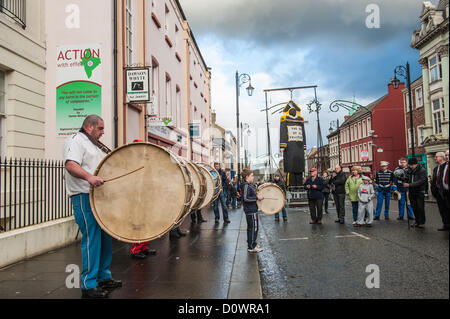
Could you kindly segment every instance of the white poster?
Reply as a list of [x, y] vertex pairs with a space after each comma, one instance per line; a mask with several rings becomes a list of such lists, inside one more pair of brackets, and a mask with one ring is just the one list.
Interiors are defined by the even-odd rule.
[[301, 126], [288, 126], [288, 141], [291, 142], [302, 142], [303, 140], [303, 131]]

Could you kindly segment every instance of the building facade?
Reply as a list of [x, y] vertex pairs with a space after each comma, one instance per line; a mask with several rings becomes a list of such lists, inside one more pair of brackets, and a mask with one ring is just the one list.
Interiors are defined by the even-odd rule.
[[44, 0], [27, 1], [23, 0], [15, 0], [11, 1], [0, 1], [0, 134], [0, 156], [23, 158], [44, 158], [45, 154], [45, 76], [46, 64], [45, 11], [46, 7]]
[[[420, 163], [427, 169], [427, 158], [424, 146], [425, 134], [425, 117], [423, 95], [423, 90], [422, 77], [419, 77], [418, 79], [411, 83], [412, 101], [413, 135], [414, 133], [414, 154]], [[407, 88], [403, 89], [405, 112], [405, 123], [406, 145], [407, 149], [405, 154], [407, 158], [412, 157], [412, 148], [410, 116], [410, 112], [408, 90]]]
[[327, 137], [328, 141], [329, 151], [329, 168], [330, 170], [334, 170], [335, 166], [339, 164], [340, 164], [340, 141], [339, 128], [330, 133]]
[[[163, 147], [178, 155], [199, 162], [209, 163], [210, 148], [210, 71], [201, 55], [180, 4], [177, 0], [132, 0], [81, 2], [76, 4], [68, 0], [46, 0], [47, 42], [46, 103], [46, 157], [58, 159], [62, 156], [61, 151], [64, 140], [77, 127], [81, 126], [82, 119], [88, 114], [99, 114], [105, 121], [105, 134], [102, 141], [112, 149], [132, 142], [137, 139], [147, 141]], [[127, 92], [127, 71], [131, 68], [144, 68], [148, 70], [148, 83], [149, 101], [130, 103]], [[77, 51], [89, 56], [92, 50], [93, 62], [98, 57], [98, 63], [93, 70], [83, 70], [83, 64], [78, 62]], [[66, 84], [78, 82], [80, 96], [69, 94], [77, 90], [61, 90]], [[78, 100], [69, 115], [60, 100], [67, 101], [69, 107], [74, 99]], [[93, 94], [86, 96], [85, 92], [92, 92], [87, 82], [93, 82], [96, 86]]]
[[449, 145], [449, 59], [448, 55], [449, 35], [449, 0], [440, 0], [437, 7], [427, 1], [423, 3], [422, 10], [420, 17], [421, 24], [421, 28], [413, 31], [411, 43], [411, 47], [419, 50], [420, 57], [419, 62], [422, 66], [422, 76], [424, 115], [425, 123], [423, 127], [423, 133], [424, 139], [422, 143], [426, 154], [427, 160], [428, 173], [430, 173], [435, 166], [434, 156], [436, 152], [448, 150]]
[[351, 167], [356, 165], [362, 167], [364, 173], [374, 173], [380, 169], [380, 161], [389, 161], [391, 170], [396, 167], [399, 159], [405, 155], [406, 148], [405, 143], [405, 130], [403, 96], [402, 92], [404, 85], [402, 82], [396, 90], [391, 82], [388, 85], [388, 93], [384, 96], [363, 108], [359, 108], [352, 116], [346, 116], [344, 123], [340, 127], [341, 162], [345, 172], [349, 172]]

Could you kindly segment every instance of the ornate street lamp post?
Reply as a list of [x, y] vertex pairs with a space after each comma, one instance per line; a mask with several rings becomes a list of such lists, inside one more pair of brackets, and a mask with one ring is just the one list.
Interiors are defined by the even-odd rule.
[[413, 111], [412, 104], [411, 84], [410, 77], [410, 69], [409, 62], [407, 62], [406, 67], [401, 65], [396, 67], [394, 70], [394, 77], [391, 81], [395, 89], [397, 89], [400, 83], [400, 79], [397, 79], [397, 75], [404, 77], [406, 79], [408, 88], [408, 95], [410, 119], [411, 141], [412, 157], [415, 157], [415, 140], [414, 135], [413, 116], [412, 109]]
[[250, 97], [253, 95], [254, 87], [252, 87], [251, 82], [251, 77], [247, 74], [239, 74], [237, 70], [236, 73], [236, 116], [237, 120], [236, 124], [237, 130], [237, 146], [238, 144], [237, 153], [238, 175], [237, 179], [238, 183], [239, 186], [240, 182], [241, 164], [240, 151], [240, 135], [239, 108], [239, 104], [240, 88], [243, 84], [248, 83], [249, 83], [248, 87], [246, 88], [247, 92]]

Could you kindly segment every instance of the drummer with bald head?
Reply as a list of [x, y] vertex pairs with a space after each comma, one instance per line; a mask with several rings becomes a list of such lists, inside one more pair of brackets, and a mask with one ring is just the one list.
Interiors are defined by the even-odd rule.
[[82, 260], [81, 286], [82, 298], [107, 298], [111, 290], [122, 286], [121, 281], [115, 280], [111, 277], [110, 267], [112, 256], [112, 238], [100, 228], [92, 212], [89, 197], [90, 187], [100, 187], [105, 182], [102, 178], [93, 175], [97, 167], [110, 150], [99, 141], [104, 133], [104, 122], [102, 118], [96, 115], [90, 115], [85, 118], [80, 131], [67, 138], [64, 147], [64, 155], [66, 190], [71, 199], [75, 220], [82, 234], [81, 244]]

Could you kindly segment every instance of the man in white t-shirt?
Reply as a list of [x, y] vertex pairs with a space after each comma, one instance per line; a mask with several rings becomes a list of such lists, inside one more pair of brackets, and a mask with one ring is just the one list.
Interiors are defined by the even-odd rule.
[[64, 146], [65, 176], [67, 192], [71, 198], [75, 220], [79, 227], [82, 234], [81, 244], [82, 260], [81, 288], [83, 298], [107, 298], [111, 290], [122, 286], [121, 281], [112, 279], [109, 269], [112, 257], [112, 238], [101, 229], [93, 215], [90, 204], [89, 197], [90, 186], [98, 187], [104, 184], [104, 179], [93, 175], [96, 168], [106, 154], [106, 147], [98, 141], [104, 133], [104, 122], [98, 115], [89, 115], [84, 121], [81, 130], [67, 139]]

